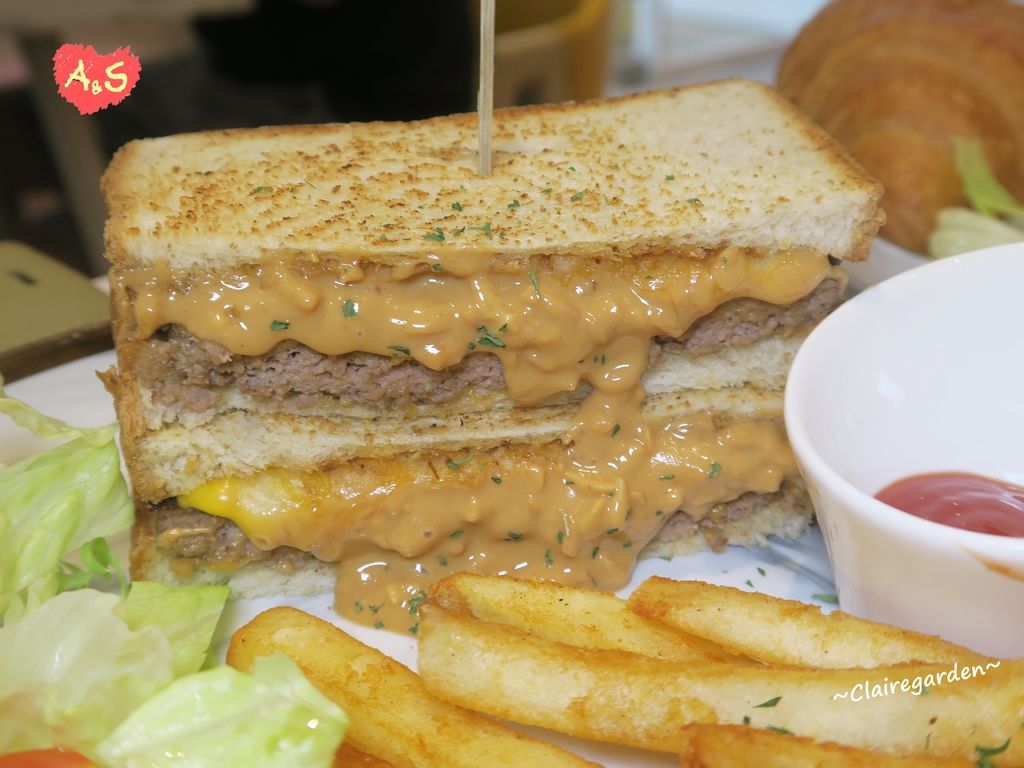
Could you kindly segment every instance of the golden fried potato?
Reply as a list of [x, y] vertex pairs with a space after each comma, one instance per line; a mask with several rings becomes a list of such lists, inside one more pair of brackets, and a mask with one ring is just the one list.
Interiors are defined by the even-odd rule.
[[982, 664], [992, 660], [939, 638], [869, 621], [839, 612], [825, 615], [815, 606], [756, 593], [694, 581], [677, 581], [653, 576], [641, 584], [628, 600], [629, 608], [643, 617], [658, 621], [713, 642], [736, 654], [742, 654], [767, 663], [828, 668], [873, 667], [913, 662]]
[[973, 768], [976, 764], [970, 760], [921, 755], [899, 757], [833, 743], [821, 743], [805, 738], [744, 726], [696, 725], [683, 728], [682, 736], [688, 739], [687, 746], [680, 755], [680, 764], [686, 768], [750, 768], [752, 755], [756, 755], [756, 763], [759, 768]]
[[335, 754], [333, 768], [393, 768], [392, 764], [388, 762], [362, 752], [352, 747], [349, 743], [345, 742], [339, 748]]
[[[481, 621], [469, 615], [449, 611], [429, 600], [421, 608], [419, 667], [421, 678], [431, 692], [455, 704], [525, 724], [541, 726], [572, 735], [661, 751], [680, 752], [688, 745], [680, 728], [693, 723], [749, 724], [782, 729], [812, 738], [908, 755], [926, 748], [938, 755], [973, 757], [976, 747], [995, 748], [1017, 733], [1024, 718], [1024, 661], [995, 663], [995, 668], [966, 668], [959, 664], [893, 666], [874, 669], [824, 670], [701, 662], [665, 661], [617, 650], [584, 649], [535, 637], [513, 627]], [[1010, 762], [1024, 758], [1024, 737], [1012, 741], [1005, 756]], [[969, 680], [949, 680], [953, 666]]]
[[578, 768], [595, 765], [561, 749], [522, 735], [500, 724], [432, 697], [412, 671], [376, 650], [361, 643], [334, 626], [293, 608], [279, 607], [260, 614], [233, 635], [227, 657], [228, 664], [247, 672], [255, 658], [280, 652], [293, 659], [313, 685], [345, 710], [351, 721], [345, 742], [355, 749], [402, 768], [480, 768], [484, 766], [532, 766], [558, 768]]
[[742, 658], [721, 650], [711, 643], [638, 615], [628, 609], [625, 602], [610, 594], [552, 583], [519, 579], [506, 576], [489, 576], [463, 572], [449, 577], [431, 587], [430, 596], [438, 604], [450, 610], [469, 614], [484, 621], [516, 627], [539, 637], [587, 648], [621, 649], [657, 658], [679, 660], [733, 660], [739, 663]]

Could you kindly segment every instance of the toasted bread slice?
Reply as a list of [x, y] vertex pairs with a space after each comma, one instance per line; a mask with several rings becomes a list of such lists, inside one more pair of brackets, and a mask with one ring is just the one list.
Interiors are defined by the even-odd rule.
[[881, 221], [881, 189], [836, 143], [770, 87], [742, 79], [590, 102], [501, 110], [495, 113], [493, 175], [477, 174], [475, 115], [459, 115], [418, 122], [276, 127], [201, 133], [132, 142], [118, 151], [102, 180], [111, 215], [106, 226], [106, 256], [119, 268], [161, 263], [177, 271], [209, 271], [281, 256], [317, 263], [334, 258], [389, 264], [440, 252], [491, 253], [498, 260], [534, 256], [627, 257], [667, 248], [690, 254], [727, 245], [769, 249], [805, 246], [841, 259], [863, 260]]

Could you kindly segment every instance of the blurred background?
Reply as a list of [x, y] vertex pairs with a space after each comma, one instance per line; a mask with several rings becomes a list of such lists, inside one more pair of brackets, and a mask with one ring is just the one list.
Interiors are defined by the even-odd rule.
[[[112, 152], [127, 140], [202, 129], [305, 122], [412, 119], [475, 109], [479, 0], [132, 0], [3, 0], [0, 4], [0, 239], [23, 242], [89, 276], [104, 273], [101, 241], [104, 210], [97, 181]], [[590, 98], [740, 75], [772, 83], [781, 52], [800, 26], [824, 4], [820, 0], [496, 0], [495, 106]], [[87, 117], [58, 97], [52, 73], [52, 53], [65, 42], [93, 45], [101, 54], [129, 44], [142, 63], [140, 83], [123, 103]]]

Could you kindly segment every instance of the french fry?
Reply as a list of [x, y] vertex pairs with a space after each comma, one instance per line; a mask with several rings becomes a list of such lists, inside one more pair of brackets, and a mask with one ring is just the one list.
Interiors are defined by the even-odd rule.
[[348, 742], [344, 742], [336, 752], [332, 768], [394, 768], [391, 763], [361, 752], [353, 747]]
[[743, 726], [698, 725], [685, 727], [681, 733], [689, 742], [680, 756], [680, 763], [685, 768], [750, 768], [752, 755], [757, 755], [756, 762], [759, 768], [973, 768], [977, 764], [969, 760], [922, 755], [902, 757], [830, 743], [820, 743], [809, 739]]
[[578, 768], [595, 765], [564, 750], [528, 737], [479, 715], [441, 701], [429, 695], [418, 677], [404, 666], [352, 638], [334, 626], [295, 609], [279, 607], [260, 614], [233, 635], [227, 655], [227, 663], [245, 672], [257, 657], [282, 652], [296, 662], [313, 685], [345, 710], [352, 721], [345, 740], [352, 748], [402, 768], [479, 768], [483, 766], [546, 766], [552, 768]]
[[629, 596], [628, 607], [637, 614], [711, 641], [736, 654], [742, 654], [766, 663], [827, 668], [876, 667], [914, 662], [939, 663], [983, 664], [992, 660], [939, 638], [869, 621], [839, 612], [824, 616], [818, 607], [762, 594], [694, 581], [677, 581], [653, 576], [644, 582]]
[[540, 637], [581, 647], [625, 650], [657, 658], [679, 660], [733, 660], [739, 663], [742, 658], [723, 651], [707, 641], [693, 637], [658, 622], [646, 619], [629, 610], [625, 602], [610, 594], [552, 583], [519, 579], [506, 576], [489, 576], [463, 572], [440, 581], [430, 589], [430, 596], [436, 603], [456, 612], [467, 613], [485, 621], [515, 627]]
[[[751, 724], [757, 727], [773, 727], [817, 739], [908, 755], [927, 749], [935, 754], [971, 758], [976, 747], [991, 748], [1012, 740], [1005, 756], [1010, 762], [1024, 758], [1024, 738], [1012, 739], [1024, 719], [1024, 661], [1002, 662], [990, 669], [971, 670], [970, 679], [950, 681], [950, 665], [902, 665], [875, 669], [827, 670], [738, 665], [728, 663], [663, 661], [621, 651], [584, 649], [539, 638], [512, 627], [490, 623], [450, 611], [429, 600], [421, 606], [419, 672], [429, 691], [456, 704], [524, 724], [541, 726], [572, 735], [678, 754], [687, 745], [681, 727], [696, 723]], [[866, 688], [865, 696], [850, 695], [860, 687]], [[923, 695], [915, 695], [911, 691], [916, 683]]]

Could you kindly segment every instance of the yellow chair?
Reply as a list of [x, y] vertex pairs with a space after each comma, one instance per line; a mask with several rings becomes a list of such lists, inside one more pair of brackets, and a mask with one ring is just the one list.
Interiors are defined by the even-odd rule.
[[[494, 107], [597, 98], [603, 94], [607, 76], [610, 43], [609, 36], [611, 0], [496, 0]], [[478, 29], [480, 0], [468, 0]]]

